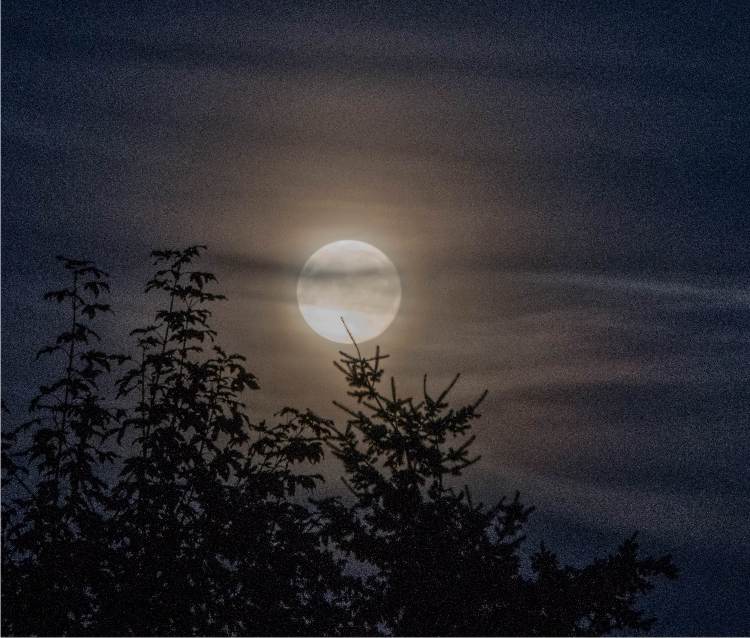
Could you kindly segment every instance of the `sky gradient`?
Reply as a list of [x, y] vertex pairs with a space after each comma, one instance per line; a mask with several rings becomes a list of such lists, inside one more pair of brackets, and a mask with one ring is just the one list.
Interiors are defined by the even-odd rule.
[[287, 403], [335, 415], [329, 400], [343, 397], [344, 381], [331, 365], [339, 347], [317, 336], [303, 321], [296, 304], [297, 276], [308, 257], [325, 243], [347, 238], [369, 242], [390, 256], [402, 279], [402, 309], [378, 342], [392, 356], [390, 368], [406, 391], [418, 393], [424, 371], [436, 387], [462, 371], [457, 399], [490, 391], [477, 432], [482, 461], [470, 473], [487, 499], [516, 490], [538, 508], [529, 527], [533, 542], [543, 537], [568, 560], [588, 558], [638, 528], [648, 552], [672, 551], [683, 576], [652, 595], [658, 634], [743, 634], [750, 630], [750, 278], [750, 165], [748, 9], [741, 3], [668, 3], [634, 9], [603, 3], [562, 7], [454, 2], [417, 9], [410, 5], [328, 4], [314, 9], [289, 3], [153, 3], [137, 9], [69, 2], [57, 7], [6, 1], [3, 5], [2, 334], [3, 397], [19, 413], [44, 368], [28, 365], [57, 315], [39, 300], [60, 281], [54, 254], [91, 258], [114, 276], [115, 340], [146, 319], [141, 294], [150, 249], [208, 243], [207, 268], [214, 270], [228, 299], [217, 309], [216, 324], [226, 346], [245, 354], [263, 389], [250, 398], [256, 414], [267, 417]]

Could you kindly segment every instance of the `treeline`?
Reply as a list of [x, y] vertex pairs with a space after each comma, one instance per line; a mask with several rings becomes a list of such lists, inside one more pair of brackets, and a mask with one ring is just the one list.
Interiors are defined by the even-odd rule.
[[[472, 500], [469, 489], [457, 487], [456, 479], [473, 461], [471, 427], [481, 401], [452, 408], [447, 399], [452, 385], [435, 397], [425, 391], [419, 400], [402, 397], [392, 379], [383, 385], [383, 355], [343, 354], [338, 366], [350, 387], [341, 424], [309, 412], [286, 407], [271, 423], [256, 420], [247, 410], [242, 397], [259, 386], [243, 357], [223, 351], [210, 324], [214, 276], [195, 267], [203, 246], [153, 253], [156, 272], [145, 287], [163, 302], [150, 324], [132, 330], [132, 354], [107, 353], [93, 325], [99, 315], [107, 312], [108, 275], [90, 262], [61, 258], [69, 284], [45, 296], [69, 309], [68, 326], [39, 355], [59, 358], [60, 377], [42, 386], [29, 406], [30, 420], [20, 423], [5, 411], [2, 430], [2, 630], [5, 635], [587, 635], [648, 629], [654, 621], [638, 610], [639, 599], [659, 576], [676, 577], [670, 557], [641, 557], [634, 537], [624, 541], [613, 554], [582, 567], [565, 566], [545, 546], [522, 554], [523, 528], [531, 511], [515, 497], [487, 506]], [[315, 466], [332, 457], [340, 464], [345, 495], [316, 499], [316, 487], [323, 481]]]

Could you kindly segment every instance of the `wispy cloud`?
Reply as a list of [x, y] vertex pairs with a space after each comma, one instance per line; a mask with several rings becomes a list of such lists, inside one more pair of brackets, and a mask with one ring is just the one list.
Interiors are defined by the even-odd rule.
[[570, 286], [631, 294], [673, 298], [689, 299], [718, 306], [737, 305], [750, 306], [750, 288], [724, 287], [706, 287], [680, 282], [610, 276], [591, 275], [571, 272], [536, 273], [522, 272], [520, 273], [511, 273], [511, 277], [533, 283]]

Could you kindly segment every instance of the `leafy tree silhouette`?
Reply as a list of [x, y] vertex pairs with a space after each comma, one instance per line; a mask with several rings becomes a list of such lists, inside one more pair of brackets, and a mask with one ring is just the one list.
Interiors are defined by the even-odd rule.
[[[388, 394], [380, 392], [385, 355], [345, 354], [337, 365], [345, 376], [355, 407], [345, 407], [347, 422], [342, 427], [307, 410], [283, 408], [273, 424], [252, 420], [242, 397], [259, 386], [242, 357], [222, 350], [210, 325], [211, 305], [224, 297], [209, 290], [216, 277], [193, 267], [205, 247], [152, 252], [156, 270], [145, 291], [160, 293], [163, 303], [150, 324], [132, 331], [138, 356], [111, 355], [89, 345], [98, 337], [87, 322], [110, 309], [98, 296], [108, 290], [106, 274], [89, 262], [62, 259], [73, 283], [46, 296], [70, 307], [71, 326], [41, 353], [63, 356], [62, 377], [41, 389], [30, 405], [33, 418], [14, 428], [3, 428], [3, 469], [2, 626], [7, 635], [272, 635], [455, 634], [600, 635], [616, 630], [647, 630], [652, 622], [636, 606], [656, 577], [677, 575], [669, 557], [639, 558], [635, 538], [627, 539], [615, 554], [579, 569], [562, 565], [544, 546], [530, 555], [530, 569], [522, 569], [522, 529], [531, 511], [517, 497], [488, 506], [473, 501], [468, 488], [453, 484], [472, 462], [470, 429], [484, 395], [468, 406], [450, 408], [447, 398], [457, 378], [434, 399], [426, 387], [420, 401], [400, 397], [392, 378]], [[349, 497], [314, 498], [323, 477], [312, 471], [329, 451], [342, 465]]]
[[120, 442], [128, 438], [140, 453], [125, 458], [115, 492], [116, 515], [111, 546], [119, 548], [112, 608], [104, 616], [109, 622], [101, 629], [114, 633], [126, 630], [135, 634], [207, 634], [332, 633], [347, 620], [328, 593], [345, 581], [331, 551], [320, 546], [314, 514], [293, 499], [298, 489], [312, 491], [321, 477], [292, 471], [295, 465], [318, 463], [324, 455], [319, 431], [311, 424], [285, 421], [272, 426], [252, 422], [240, 397], [244, 391], [258, 389], [257, 379], [245, 369], [243, 356], [226, 353], [215, 341], [208, 304], [224, 298], [205, 289], [215, 276], [190, 267], [204, 247], [194, 246], [182, 251], [158, 251], [152, 254], [160, 268], [145, 288], [164, 293], [168, 305], [156, 312], [154, 323], [134, 331], [142, 357], [117, 383], [120, 397], [136, 396], [136, 404], [117, 433]]
[[[104, 513], [110, 505], [108, 491], [102, 473], [115, 455], [103, 446], [117, 416], [103, 405], [97, 381], [111, 369], [112, 363], [121, 363], [124, 358], [90, 347], [100, 337], [89, 324], [99, 313], [111, 311], [109, 305], [98, 301], [99, 295], [109, 290], [106, 274], [90, 262], [58, 257], [72, 278], [69, 287], [47, 293], [44, 298], [70, 306], [70, 326], [50, 345], [40, 350], [38, 356], [58, 354], [64, 360], [62, 376], [48, 385], [42, 385], [28, 409], [35, 416], [9, 432], [3, 443], [25, 441], [24, 447], [13, 454], [3, 451], [4, 477], [22, 488], [22, 492], [3, 513], [3, 623], [7, 633], [52, 635], [77, 633], [78, 628], [89, 625], [95, 616], [105, 565], [99, 562], [100, 548], [104, 542]], [[32, 475], [33, 483], [23, 480], [21, 475]]]

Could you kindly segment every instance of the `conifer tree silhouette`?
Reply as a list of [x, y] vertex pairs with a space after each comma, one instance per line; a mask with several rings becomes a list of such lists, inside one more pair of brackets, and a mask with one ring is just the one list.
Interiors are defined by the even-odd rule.
[[601, 635], [616, 630], [646, 630], [654, 622], [637, 609], [638, 595], [651, 589], [654, 576], [677, 576], [670, 557], [638, 558], [635, 536], [625, 541], [615, 554], [581, 569], [564, 566], [543, 546], [531, 556], [532, 575], [522, 574], [520, 556], [522, 529], [533, 509], [522, 506], [518, 492], [512, 500], [501, 499], [491, 507], [473, 501], [468, 486], [457, 487], [455, 478], [480, 458], [469, 453], [475, 436], [467, 436], [486, 392], [471, 404], [453, 409], [447, 398], [458, 376], [435, 398], [428, 392], [426, 375], [421, 400], [399, 396], [393, 377], [387, 394], [378, 389], [384, 373], [382, 362], [386, 357], [377, 349], [374, 357], [364, 357], [355, 343], [356, 356], [342, 352], [338, 368], [345, 376], [356, 407], [335, 403], [349, 416], [344, 428], [320, 419], [332, 434], [325, 440], [344, 466], [344, 482], [353, 497], [353, 503], [336, 496], [316, 503], [327, 520], [330, 537], [349, 557], [374, 568], [374, 574], [362, 579], [364, 602], [360, 612], [370, 632], [383, 628], [395, 635]]
[[[3, 403], [2, 630], [7, 635], [591, 635], [649, 629], [653, 620], [639, 612], [638, 602], [657, 577], [677, 575], [670, 558], [640, 558], [635, 537], [626, 540], [615, 553], [581, 568], [563, 566], [547, 548], [524, 553], [522, 532], [531, 511], [516, 496], [486, 507], [456, 482], [473, 462], [471, 427], [484, 395], [467, 406], [451, 407], [447, 398], [458, 377], [436, 397], [428, 392], [426, 378], [421, 400], [401, 397], [392, 378], [387, 392], [380, 391], [385, 355], [363, 356], [357, 345], [336, 364], [345, 377], [354, 406], [337, 405], [348, 415], [344, 426], [305, 410], [284, 407], [270, 423], [251, 417], [244, 396], [260, 386], [240, 355], [225, 352], [211, 324], [211, 305], [224, 297], [209, 290], [216, 277], [195, 267], [204, 246], [152, 252], [156, 269], [145, 290], [161, 295], [162, 305], [148, 325], [132, 330], [137, 356], [105, 354], [89, 322], [111, 308], [98, 297], [108, 291], [107, 275], [90, 262], [61, 258], [72, 284], [45, 296], [70, 307], [70, 327], [39, 353], [62, 357], [61, 378], [42, 386], [30, 406], [32, 419], [8, 428], [8, 412]], [[349, 496], [315, 497], [323, 476], [313, 470], [328, 454], [341, 464]]]

